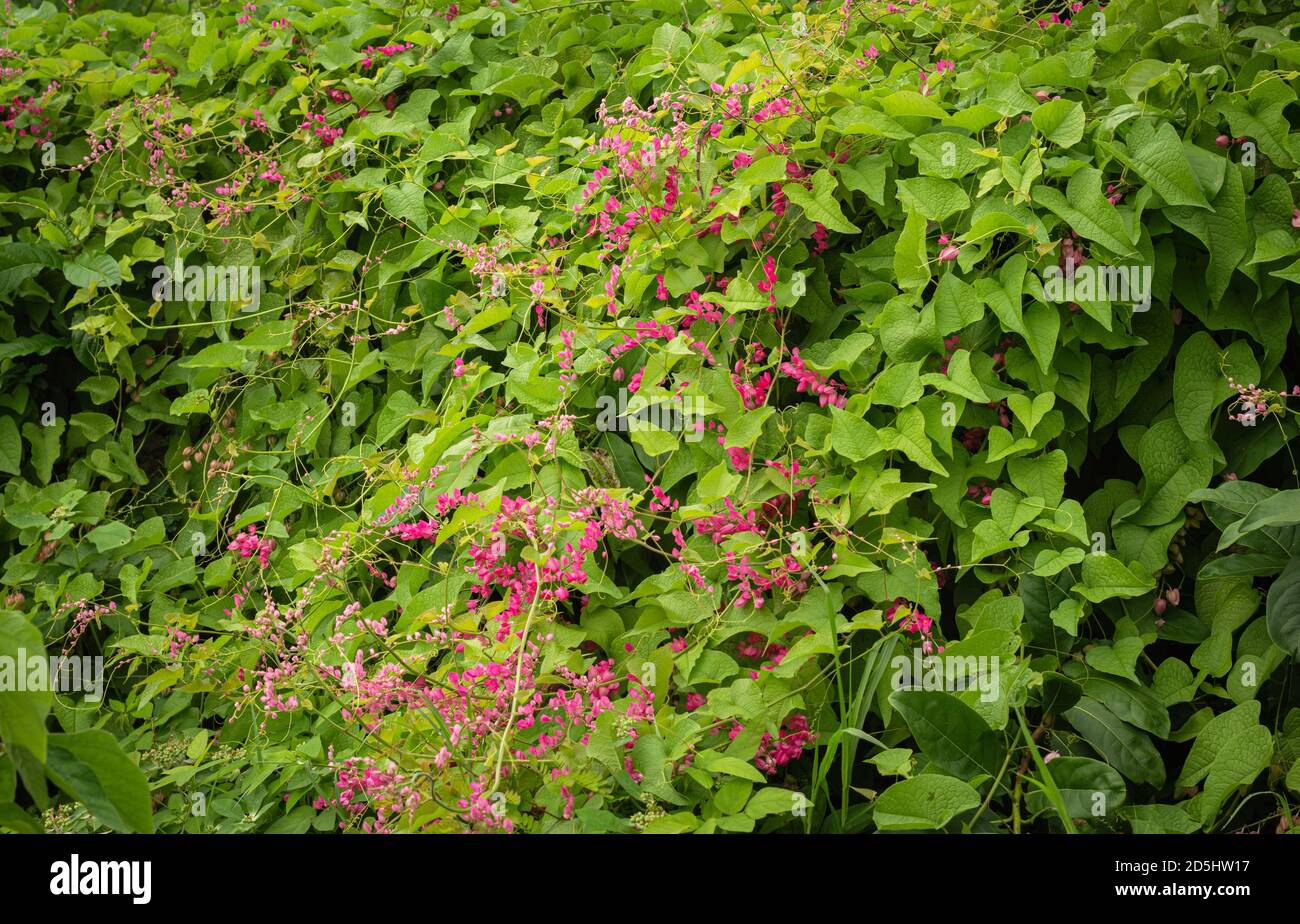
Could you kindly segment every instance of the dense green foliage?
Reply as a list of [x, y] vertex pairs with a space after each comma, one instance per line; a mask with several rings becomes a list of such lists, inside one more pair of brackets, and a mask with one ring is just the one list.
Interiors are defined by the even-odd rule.
[[[1157, 0], [1052, 6], [977, 0], [776, 4], [737, 0], [409, 3], [153, 5], [123, 10], [6, 6], [0, 63], [0, 559], [0, 827], [18, 831], [1198, 831], [1289, 831], [1300, 791], [1300, 487], [1294, 460], [1300, 144], [1300, 17], [1289, 2]], [[102, 698], [17, 680], [32, 652], [104, 658]]]

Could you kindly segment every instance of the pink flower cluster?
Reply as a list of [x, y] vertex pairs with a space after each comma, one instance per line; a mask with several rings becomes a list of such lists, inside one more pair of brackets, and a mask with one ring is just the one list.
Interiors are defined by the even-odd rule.
[[[1048, 19], [1039, 18], [1035, 22], [1040, 29], [1045, 29], [1052, 25], [1063, 25], [1068, 27], [1073, 23], [1069, 16], [1063, 18], [1059, 13], [1053, 12]], [[1084, 3], [1079, 0], [1074, 0], [1069, 7], [1070, 11], [1077, 13], [1083, 9]], [[1105, 7], [1098, 7], [1098, 12], [1104, 12]]]
[[241, 558], [247, 559], [256, 555], [260, 568], [264, 569], [269, 566], [269, 556], [276, 546], [274, 540], [266, 538], [259, 538], [257, 525], [249, 525], [246, 530], [238, 534], [228, 547], [226, 551], [237, 552]]
[[779, 767], [799, 758], [815, 737], [809, 728], [807, 717], [801, 714], [795, 714], [783, 722], [776, 738], [766, 731], [761, 740], [755, 759], [756, 766], [769, 776], [775, 776]]
[[[806, 576], [797, 560], [788, 555], [783, 557], [774, 565], [768, 567], [766, 576], [751, 565], [748, 556], [742, 556], [737, 560], [735, 553], [728, 551], [724, 556], [727, 566], [727, 579], [738, 585], [738, 594], [734, 602], [735, 606], [743, 609], [748, 603], [754, 609], [761, 609], [765, 603], [765, 595], [777, 590], [783, 591], [788, 597], [797, 597], [806, 592], [808, 586]], [[771, 670], [785, 654], [783, 647], [770, 665], [764, 665], [764, 669]], [[750, 674], [755, 680], [758, 675], [756, 671]]]
[[180, 655], [185, 646], [199, 642], [200, 638], [195, 634], [188, 633], [176, 627], [168, 626], [166, 632], [169, 639], [168, 656], [174, 660]]
[[755, 123], [759, 123], [801, 111], [801, 107], [785, 96], [781, 96], [769, 102], [753, 114], [752, 118]]
[[[1227, 385], [1237, 391], [1236, 405], [1240, 407], [1239, 412], [1229, 415], [1229, 419], [1248, 425], [1254, 425], [1255, 420], [1269, 416], [1273, 412], [1268, 400], [1274, 397], [1281, 399], [1288, 394], [1285, 384], [1278, 393], [1266, 391], [1254, 383], [1244, 385], [1235, 381], [1233, 377], [1228, 377]], [[1289, 394], [1300, 397], [1300, 385], [1293, 385]]]
[[824, 407], [828, 405], [842, 409], [847, 403], [843, 385], [824, 378], [806, 366], [797, 347], [792, 350], [790, 361], [782, 362], [779, 368], [781, 372], [795, 380], [797, 384], [796, 390], [801, 393], [806, 393], [818, 397], [820, 406]]
[[[896, 598], [886, 612], [886, 621], [890, 623], [901, 621], [901, 627], [905, 631], [917, 634], [923, 638], [923, 650], [927, 655], [931, 652], [933, 645], [931, 638], [934, 626], [934, 620], [926, 614], [920, 605], [911, 603], [902, 598]], [[938, 651], [943, 652], [943, 646], [939, 646]]]
[[380, 55], [387, 57], [392, 57], [397, 54], [413, 49], [416, 45], [409, 43], [390, 44], [378, 47], [368, 45], [365, 50], [365, 56], [361, 62], [361, 70], [368, 70], [373, 66], [375, 56]]
[[[477, 578], [468, 605], [472, 611], [499, 594], [507, 604], [496, 616], [499, 626], [496, 638], [503, 641], [512, 631], [513, 620], [536, 600], [568, 601], [573, 589], [587, 581], [586, 560], [607, 537], [631, 539], [646, 532], [626, 501], [616, 499], [600, 488], [586, 488], [572, 495], [578, 506], [567, 515], [559, 511], [557, 501], [550, 496], [535, 504], [522, 497], [502, 497], [501, 508], [482, 542], [470, 542], [469, 551], [473, 564], [466, 567]], [[521, 558], [515, 561], [508, 551], [512, 539], [524, 540], [525, 545], [535, 544], [546, 547], [550, 553], [540, 564]], [[579, 532], [576, 547], [572, 541], [564, 541], [565, 533]]]
[[758, 290], [768, 295], [768, 305], [767, 310], [770, 312], [775, 311], [776, 306], [775, 287], [777, 280], [776, 262], [770, 254], [765, 260], [763, 266], [764, 279], [757, 284]]
[[53, 137], [50, 121], [44, 105], [59, 87], [58, 82], [51, 82], [39, 97], [31, 96], [24, 100], [18, 95], [13, 96], [8, 104], [0, 103], [0, 125], [16, 133], [17, 137], [30, 136], [39, 142], [50, 141]]
[[299, 126], [300, 130], [312, 130], [321, 143], [322, 147], [329, 147], [345, 132], [342, 128], [330, 126], [324, 114], [308, 112], [304, 121]]
[[620, 357], [648, 340], [658, 339], [671, 340], [678, 334], [671, 324], [652, 321], [637, 321], [634, 326], [635, 333], [631, 335], [624, 334], [622, 341], [610, 349], [609, 354], [612, 360], [617, 361]]
[[[347, 758], [338, 766], [335, 784], [338, 794], [330, 799], [319, 798], [312, 804], [318, 811], [333, 806], [354, 820], [361, 820], [361, 829], [367, 833], [390, 833], [392, 822], [404, 815], [410, 819], [423, 801], [423, 795], [391, 762], [387, 770], [378, 770], [372, 757]], [[347, 823], [340, 820], [339, 829], [346, 829]], [[362, 818], [370, 812], [374, 813], [374, 818]], [[330, 757], [333, 761], [333, 750], [331, 746]]]
[[55, 619], [71, 614], [72, 622], [62, 652], [65, 656], [71, 651], [92, 622], [97, 622], [104, 616], [116, 611], [116, 603], [111, 601], [107, 604], [92, 604], [89, 600], [82, 599], [75, 601], [70, 600], [59, 606], [55, 613]]
[[729, 536], [744, 533], [753, 533], [761, 536], [765, 531], [759, 520], [757, 512], [753, 510], [741, 514], [729, 497], [724, 499], [726, 512], [720, 515], [701, 518], [695, 522], [696, 532], [711, 539], [715, 544], [719, 544]]
[[[752, 382], [745, 380], [749, 364], [743, 359], [738, 359], [734, 365], [731, 380], [741, 398], [743, 406], [750, 410], [756, 409], [766, 403], [772, 383], [771, 372], [764, 371]], [[761, 363], [766, 360], [766, 352], [760, 343], [755, 342], [748, 345], [752, 362]]]
[[388, 533], [404, 541], [426, 540], [431, 541], [436, 539], [441, 523], [449, 515], [461, 506], [477, 504], [479, 500], [478, 495], [471, 492], [463, 492], [458, 487], [449, 492], [439, 494], [435, 502], [434, 516], [413, 522], [397, 524], [389, 528]]

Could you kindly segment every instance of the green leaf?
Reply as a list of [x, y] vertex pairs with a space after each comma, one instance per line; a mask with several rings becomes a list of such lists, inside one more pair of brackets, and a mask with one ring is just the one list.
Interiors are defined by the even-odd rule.
[[1056, 397], [1054, 393], [1048, 392], [1034, 397], [1032, 401], [1025, 395], [1017, 394], [1010, 395], [1007, 399], [1008, 407], [1025, 428], [1027, 433], [1032, 435], [1033, 431], [1054, 406]]
[[680, 26], [670, 23], [665, 23], [654, 31], [651, 48], [662, 58], [678, 62], [689, 53], [692, 43], [688, 35]]
[[[1049, 617], [1052, 624], [1060, 628], [1072, 636], [1078, 636], [1078, 624], [1085, 614], [1082, 601], [1072, 598], [1066, 598], [1051, 611]], [[1034, 573], [1039, 573], [1037, 567]]]
[[204, 387], [186, 393], [172, 402], [169, 409], [170, 414], [178, 416], [194, 413], [207, 414], [210, 410], [210, 391]]
[[265, 833], [270, 834], [283, 834], [298, 835], [305, 834], [310, 828], [318, 813], [310, 806], [299, 806], [288, 814], [281, 817], [267, 827]]
[[153, 833], [150, 788], [145, 775], [122, 750], [115, 738], [106, 731], [95, 729], [74, 733], [50, 735], [47, 762], [48, 773], [56, 784], [85, 805], [98, 820], [113, 830], [123, 833]]
[[1013, 485], [1022, 491], [1027, 496], [1042, 498], [1045, 505], [1049, 507], [1057, 506], [1061, 502], [1065, 489], [1064, 477], [1067, 465], [1067, 460], [1062, 450], [1054, 450], [1037, 458], [1016, 458], [1008, 461], [1008, 473]]
[[876, 379], [869, 394], [873, 406], [903, 407], [914, 403], [920, 399], [924, 391], [919, 372], [922, 364], [918, 361], [911, 363], [900, 363], [888, 366]]
[[109, 376], [93, 376], [82, 381], [77, 387], [77, 391], [85, 391], [90, 394], [92, 400], [97, 404], [104, 404], [114, 399], [119, 393], [121, 386], [117, 379]]
[[892, 117], [923, 117], [941, 120], [947, 118], [948, 112], [935, 100], [914, 90], [898, 90], [878, 100], [885, 112]]
[[212, 368], [231, 370], [237, 370], [244, 361], [245, 356], [244, 352], [237, 344], [218, 342], [209, 345], [183, 360], [179, 363], [182, 367], [199, 369]]
[[697, 492], [702, 503], [711, 503], [731, 496], [741, 482], [740, 476], [731, 471], [729, 462], [721, 462], [701, 477], [697, 485]]
[[656, 457], [672, 452], [678, 448], [678, 436], [673, 433], [643, 421], [632, 421], [630, 432], [630, 439], [650, 455]]
[[1060, 310], [1055, 306], [1036, 301], [1024, 311], [1024, 335], [1031, 352], [1034, 356], [1042, 372], [1046, 373], [1050, 371], [1060, 332]]
[[958, 212], [969, 208], [970, 200], [965, 191], [956, 183], [942, 179], [930, 177], [919, 177], [897, 181], [899, 202], [908, 213], [915, 211], [930, 220], [941, 221]]
[[1094, 604], [1117, 597], [1129, 598], [1147, 595], [1155, 586], [1155, 579], [1136, 573], [1118, 559], [1108, 554], [1088, 554], [1082, 564], [1082, 581], [1072, 587], [1072, 592], [1078, 594]]
[[867, 762], [875, 765], [881, 774], [887, 776], [905, 776], [910, 773], [913, 762], [912, 757], [913, 751], [908, 748], [889, 748], [868, 758]]
[[[973, 372], [971, 365], [971, 354], [962, 348], [953, 353], [949, 360], [946, 374], [928, 373], [921, 377], [920, 382], [983, 404], [991, 400], [982, 385]], [[1031, 444], [1031, 449], [1037, 444]]]
[[697, 760], [695, 765], [710, 773], [719, 773], [764, 784], [767, 780], [759, 769], [753, 764], [735, 757], [727, 756], [711, 750], [697, 751]]
[[384, 188], [381, 196], [384, 208], [395, 218], [410, 222], [413, 226], [423, 233], [428, 231], [428, 213], [424, 204], [424, 189], [417, 184], [404, 181]]
[[1300, 660], [1300, 558], [1291, 558], [1280, 576], [1270, 585], [1266, 607], [1267, 628], [1270, 640], [1294, 659]]
[[1121, 811], [1120, 815], [1130, 822], [1132, 833], [1136, 835], [1149, 834], [1189, 834], [1199, 830], [1199, 824], [1187, 815], [1186, 811], [1180, 806], [1163, 804], [1136, 806], [1125, 806]]
[[1082, 689], [1085, 694], [1101, 702], [1119, 718], [1160, 738], [1167, 738], [1170, 733], [1170, 719], [1167, 709], [1157, 696], [1140, 683], [1101, 674], [1091, 674], [1082, 680]]
[[941, 828], [957, 815], [977, 808], [981, 801], [978, 792], [968, 784], [952, 777], [926, 773], [910, 779], [900, 780], [881, 793], [874, 804], [873, 818], [879, 830], [932, 830]]
[[828, 122], [844, 136], [859, 135], [897, 139], [911, 138], [913, 133], [904, 128], [895, 120], [878, 109], [860, 105], [850, 105], [836, 110]]
[[20, 475], [23, 456], [22, 443], [16, 424], [12, 417], [4, 416], [0, 418], [0, 470], [15, 475]]
[[903, 230], [896, 243], [894, 258], [894, 271], [898, 286], [905, 291], [924, 287], [929, 282], [931, 275], [926, 244], [926, 219], [921, 213], [913, 210], [908, 212]]
[[784, 187], [786, 196], [790, 202], [800, 206], [809, 220], [820, 223], [829, 230], [850, 233], [860, 232], [860, 229], [845, 217], [839, 203], [835, 198], [836, 180], [826, 169], [821, 169], [813, 176], [811, 192], [798, 184], [788, 184]]
[[1213, 202], [1211, 210], [1182, 206], [1169, 206], [1164, 211], [1170, 221], [1197, 237], [1210, 253], [1205, 282], [1210, 302], [1215, 305], [1224, 297], [1236, 268], [1254, 247], [1254, 232], [1246, 217], [1246, 202], [1243, 182], [1240, 169], [1231, 168], [1226, 171], [1225, 180]]
[[945, 336], [977, 322], [983, 317], [983, 304], [974, 287], [961, 280], [956, 274], [948, 273], [942, 276], [935, 290], [933, 300], [939, 334]]
[[1108, 202], [1102, 190], [1102, 173], [1094, 168], [1084, 168], [1075, 172], [1068, 181], [1066, 195], [1053, 188], [1040, 184], [1033, 187], [1033, 201], [1061, 217], [1076, 233], [1103, 246], [1117, 256], [1136, 256], [1132, 236], [1115, 207]]
[[1237, 787], [1251, 783], [1268, 765], [1273, 753], [1272, 737], [1267, 728], [1259, 724], [1260, 703], [1253, 699], [1213, 718], [1198, 733], [1176, 784], [1180, 787], [1190, 787], [1205, 780], [1199, 803], [1199, 818], [1207, 829], [1212, 825], [1225, 799]]
[[1127, 778], [1136, 782], [1146, 782], [1157, 787], [1163, 786], [1166, 774], [1165, 767], [1159, 753], [1146, 735], [1123, 722], [1103, 704], [1085, 695], [1076, 705], [1064, 713], [1064, 717], [1101, 756], [1104, 760]]
[[[1127, 797], [1127, 787], [1122, 776], [1115, 769], [1100, 761], [1085, 757], [1059, 757], [1046, 766], [1071, 818], [1105, 817], [1123, 805]], [[1026, 805], [1035, 814], [1052, 810], [1051, 804], [1041, 791], [1032, 791], [1027, 794]]]
[[1138, 679], [1135, 673], [1137, 660], [1145, 646], [1140, 638], [1130, 636], [1122, 639], [1118, 639], [1109, 644], [1100, 644], [1090, 649], [1086, 655], [1086, 663], [1098, 671], [1124, 678], [1136, 683]]
[[121, 270], [116, 260], [104, 253], [83, 253], [74, 260], [64, 262], [63, 273], [68, 282], [79, 288], [85, 288], [93, 285], [101, 287], [118, 285], [122, 280]]
[[1214, 408], [1233, 392], [1226, 384], [1221, 367], [1221, 351], [1210, 334], [1204, 331], [1196, 331], [1183, 345], [1178, 353], [1174, 371], [1173, 392], [1175, 414], [1186, 436], [1193, 440], [1204, 440], [1210, 437], [1210, 417]]
[[1225, 527], [1217, 547], [1221, 551], [1257, 531], [1264, 530], [1267, 537], [1276, 545], [1278, 551], [1295, 551], [1291, 546], [1283, 545], [1283, 534], [1274, 527], [1289, 527], [1300, 525], [1300, 491], [1295, 489], [1275, 493], [1253, 505], [1242, 519]]
[[909, 406], [897, 414], [895, 427], [887, 427], [878, 432], [886, 448], [901, 451], [912, 461], [923, 468], [944, 477], [948, 475], [947, 469], [941, 464], [933, 453], [931, 440], [925, 429], [925, 416], [918, 406]]
[[885, 451], [885, 445], [875, 429], [862, 418], [842, 409], [832, 406], [831, 447], [838, 453], [853, 462], [862, 461], [877, 453]]
[[737, 183], [741, 186], [747, 186], [767, 184], [776, 182], [786, 179], [788, 158], [780, 155], [767, 155], [756, 160], [743, 170], [737, 178]]
[[1082, 139], [1086, 123], [1086, 118], [1082, 106], [1078, 103], [1070, 100], [1061, 99], [1046, 102], [1036, 108], [1031, 119], [1034, 127], [1050, 141], [1063, 148], [1070, 148]]
[[1257, 610], [1260, 602], [1260, 595], [1254, 588], [1251, 579], [1242, 577], [1210, 578], [1199, 576], [1194, 589], [1198, 615], [1213, 631], [1231, 634], [1247, 623]]
[[[53, 694], [47, 689], [30, 689], [34, 685], [28, 678], [38, 680], [40, 685], [48, 687], [48, 663], [41, 633], [19, 613], [12, 611], [0, 611], [0, 723], [0, 739], [10, 753], [21, 747], [34, 761], [45, 762], [47, 750], [45, 718], [53, 703]], [[18, 671], [23, 671], [24, 681], [19, 684]], [[29, 666], [37, 668], [35, 676], [29, 670]]]
[[1073, 680], [1061, 674], [1049, 671], [1043, 673], [1042, 700], [1043, 709], [1045, 714], [1058, 715], [1069, 709], [1079, 701], [1081, 694], [1081, 687]]
[[130, 541], [133, 534], [131, 529], [127, 525], [117, 521], [113, 521], [99, 526], [88, 533], [85, 538], [94, 545], [97, 551], [104, 552], [127, 545]]
[[728, 423], [725, 438], [725, 448], [734, 448], [739, 447], [750, 448], [762, 433], [764, 423], [775, 411], [770, 405], [764, 405], [757, 409], [744, 411]]
[[1206, 209], [1210, 206], [1193, 174], [1180, 138], [1172, 125], [1164, 121], [1154, 129], [1149, 122], [1142, 120], [1134, 124], [1127, 137], [1127, 148], [1116, 145], [1118, 156], [1170, 205], [1192, 206]]
[[947, 179], [958, 179], [989, 163], [988, 159], [976, 152], [982, 147], [976, 140], [968, 136], [951, 132], [935, 132], [919, 136], [909, 144], [911, 153], [918, 158], [918, 169], [922, 175], [939, 177]]
[[745, 807], [745, 815], [751, 818], [758, 819], [772, 815], [792, 812], [795, 806], [799, 804], [800, 794], [792, 790], [769, 786], [755, 792]]
[[25, 811], [14, 802], [0, 802], [0, 828], [7, 828], [18, 833], [40, 834], [44, 832], [40, 819], [34, 815]]
[[1167, 417], [1148, 428], [1139, 442], [1137, 456], [1144, 475], [1141, 508], [1124, 518], [1140, 526], [1159, 526], [1167, 523], [1179, 514], [1191, 494], [1209, 484], [1214, 468], [1210, 446], [1203, 442], [1194, 442], [1187, 437], [1177, 420]]
[[888, 698], [908, 724], [922, 753], [938, 767], [963, 779], [971, 779], [980, 774], [996, 777], [1006, 753], [1006, 747], [980, 716], [968, 705], [946, 692], [922, 690], [897, 690]]
[[747, 279], [743, 276], [738, 276], [728, 284], [726, 295], [714, 297], [710, 299], [733, 313], [743, 311], [764, 311], [768, 306], [768, 296], [760, 291]]
[[0, 297], [8, 296], [20, 286], [22, 282], [37, 275], [41, 270], [59, 265], [56, 252], [43, 243], [5, 242], [0, 244]]
[[1219, 108], [1227, 118], [1232, 136], [1257, 140], [1261, 150], [1281, 168], [1292, 169], [1299, 167], [1291, 142], [1294, 136], [1289, 132], [1290, 124], [1283, 111], [1295, 100], [1295, 94], [1288, 84], [1264, 81], [1251, 91], [1248, 100], [1239, 102], [1236, 94], [1219, 102]]

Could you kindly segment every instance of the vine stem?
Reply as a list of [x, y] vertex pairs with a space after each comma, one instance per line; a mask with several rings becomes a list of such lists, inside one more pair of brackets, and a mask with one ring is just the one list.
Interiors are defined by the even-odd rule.
[[[969, 834], [975, 824], [990, 804], [998, 789], [998, 785], [1006, 771], [1011, 761], [1011, 752], [1009, 750], [997, 775], [994, 780], [988, 794], [975, 814], [963, 827], [963, 833]], [[1018, 803], [1019, 773], [1016, 780], [1017, 798]], [[1018, 804], [1016, 822], [1018, 826]]]
[[519, 691], [522, 680], [522, 667], [530, 630], [541, 596], [540, 564], [534, 561], [536, 588], [534, 598], [525, 621], [517, 660], [514, 687], [511, 694], [511, 709], [499, 744], [493, 781], [492, 792], [496, 792], [499, 784], [508, 737], [516, 717]]
[[[1036, 733], [1031, 734], [1022, 707], [1016, 707], [1015, 713], [1024, 736], [1031, 756], [1041, 776], [1045, 796], [1057, 812], [1068, 834], [1078, 834], [1077, 829], [1042, 757], [1038, 752], [1037, 742], [1048, 726], [1045, 721], [1038, 729]], [[1019, 824], [1019, 794], [1027, 765], [1022, 758], [1021, 771], [1017, 773], [1016, 784], [1017, 793], [1012, 805], [1018, 834]]]

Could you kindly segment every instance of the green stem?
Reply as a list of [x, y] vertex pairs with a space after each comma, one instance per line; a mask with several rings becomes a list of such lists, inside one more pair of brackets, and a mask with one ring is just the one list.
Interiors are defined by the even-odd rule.
[[[1038, 751], [1036, 743], [1028, 727], [1022, 707], [1016, 707], [1017, 719], [1031, 756], [1042, 778], [1043, 789], [1046, 797], [1056, 810], [1068, 834], [1077, 834], [1078, 832], [1046, 765]], [[1013, 806], [1018, 828], [1020, 780], [1019, 776], [1016, 783], [1016, 798]]]

